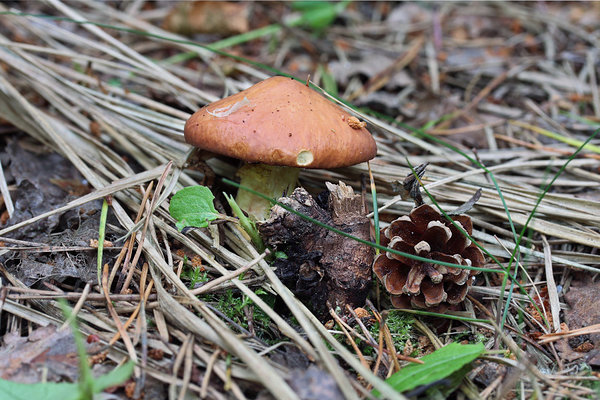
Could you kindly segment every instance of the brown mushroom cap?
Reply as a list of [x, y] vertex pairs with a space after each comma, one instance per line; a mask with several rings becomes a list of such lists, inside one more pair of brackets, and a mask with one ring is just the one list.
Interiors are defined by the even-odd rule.
[[376, 144], [370, 133], [363, 127], [349, 121], [349, 114], [307, 86], [290, 78], [282, 77], [272, 77], [236, 94], [203, 107], [188, 119], [184, 131], [186, 142], [205, 150], [250, 162], [255, 162], [273, 165], [312, 168], [333, 168], [349, 166], [372, 159], [376, 154]]

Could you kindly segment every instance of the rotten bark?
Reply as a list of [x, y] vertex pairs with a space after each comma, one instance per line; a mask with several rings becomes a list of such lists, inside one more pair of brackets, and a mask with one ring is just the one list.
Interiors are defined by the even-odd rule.
[[[371, 269], [374, 256], [373, 248], [319, 226], [279, 206], [274, 206], [268, 220], [259, 224], [259, 230], [266, 244], [278, 251], [286, 252], [287, 258], [277, 258], [274, 263], [278, 277], [321, 319], [326, 319], [329, 307], [344, 309], [346, 304], [354, 308], [363, 305], [370, 289], [372, 276]], [[329, 194], [327, 204], [321, 207], [313, 197], [302, 188], [295, 189], [291, 196], [278, 199], [281, 203], [318, 221], [365, 240], [370, 240], [370, 222], [366, 216], [367, 212], [360, 195], [355, 195], [352, 188], [341, 182], [337, 185], [327, 183]]]

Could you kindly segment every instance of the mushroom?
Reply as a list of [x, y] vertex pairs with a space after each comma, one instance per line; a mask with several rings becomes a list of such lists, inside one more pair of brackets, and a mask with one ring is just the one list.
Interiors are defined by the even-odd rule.
[[[365, 129], [364, 124], [307, 86], [293, 79], [279, 76], [267, 79], [243, 91], [208, 105], [193, 114], [186, 123], [184, 131], [186, 142], [211, 152], [239, 159], [245, 162], [238, 172], [240, 184], [273, 198], [289, 193], [296, 187], [300, 168], [336, 168], [349, 166], [372, 159], [376, 154], [376, 144], [370, 133]], [[269, 214], [270, 203], [244, 190], [239, 190], [236, 199], [239, 206], [258, 220], [262, 220]]]

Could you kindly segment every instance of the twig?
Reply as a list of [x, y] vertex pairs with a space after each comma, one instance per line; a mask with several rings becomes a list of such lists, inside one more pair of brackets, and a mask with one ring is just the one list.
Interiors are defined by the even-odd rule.
[[196, 289], [191, 290], [190, 293], [194, 295], [199, 295], [210, 291], [214, 288], [222, 283], [233, 279], [243, 274], [249, 270], [268, 255], [270, 254], [270, 251], [267, 249], [257, 257], [242, 267], [237, 269], [229, 274], [220, 277], [212, 280], [206, 283], [202, 286]]
[[362, 353], [348, 332], [345, 326], [346, 325], [339, 317], [331, 307], [328, 312], [334, 319], [338, 324], [343, 333], [347, 337], [347, 342], [351, 345], [359, 359], [365, 368], [370, 368], [369, 364], [365, 359]]

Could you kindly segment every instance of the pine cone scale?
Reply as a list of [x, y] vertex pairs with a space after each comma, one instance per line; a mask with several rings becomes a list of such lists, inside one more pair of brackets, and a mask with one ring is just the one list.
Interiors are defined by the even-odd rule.
[[453, 236], [451, 230], [439, 221], [431, 221], [428, 225], [427, 229], [423, 235], [422, 240], [427, 242], [430, 245], [431, 251], [439, 251], [445, 248], [447, 243], [451, 238]]
[[443, 285], [434, 284], [430, 282], [424, 281], [422, 285], [422, 290], [424, 297], [426, 306], [429, 307], [435, 306], [439, 304], [447, 299], [447, 294], [444, 290]]
[[404, 292], [408, 294], [416, 295], [420, 294], [421, 288], [421, 284], [426, 275], [423, 266], [417, 266], [411, 268], [408, 273], [406, 283], [403, 289]]
[[396, 295], [400, 295], [405, 293], [405, 289], [407, 280], [406, 276], [401, 274], [397, 271], [393, 271], [385, 277], [385, 286], [389, 293]]

